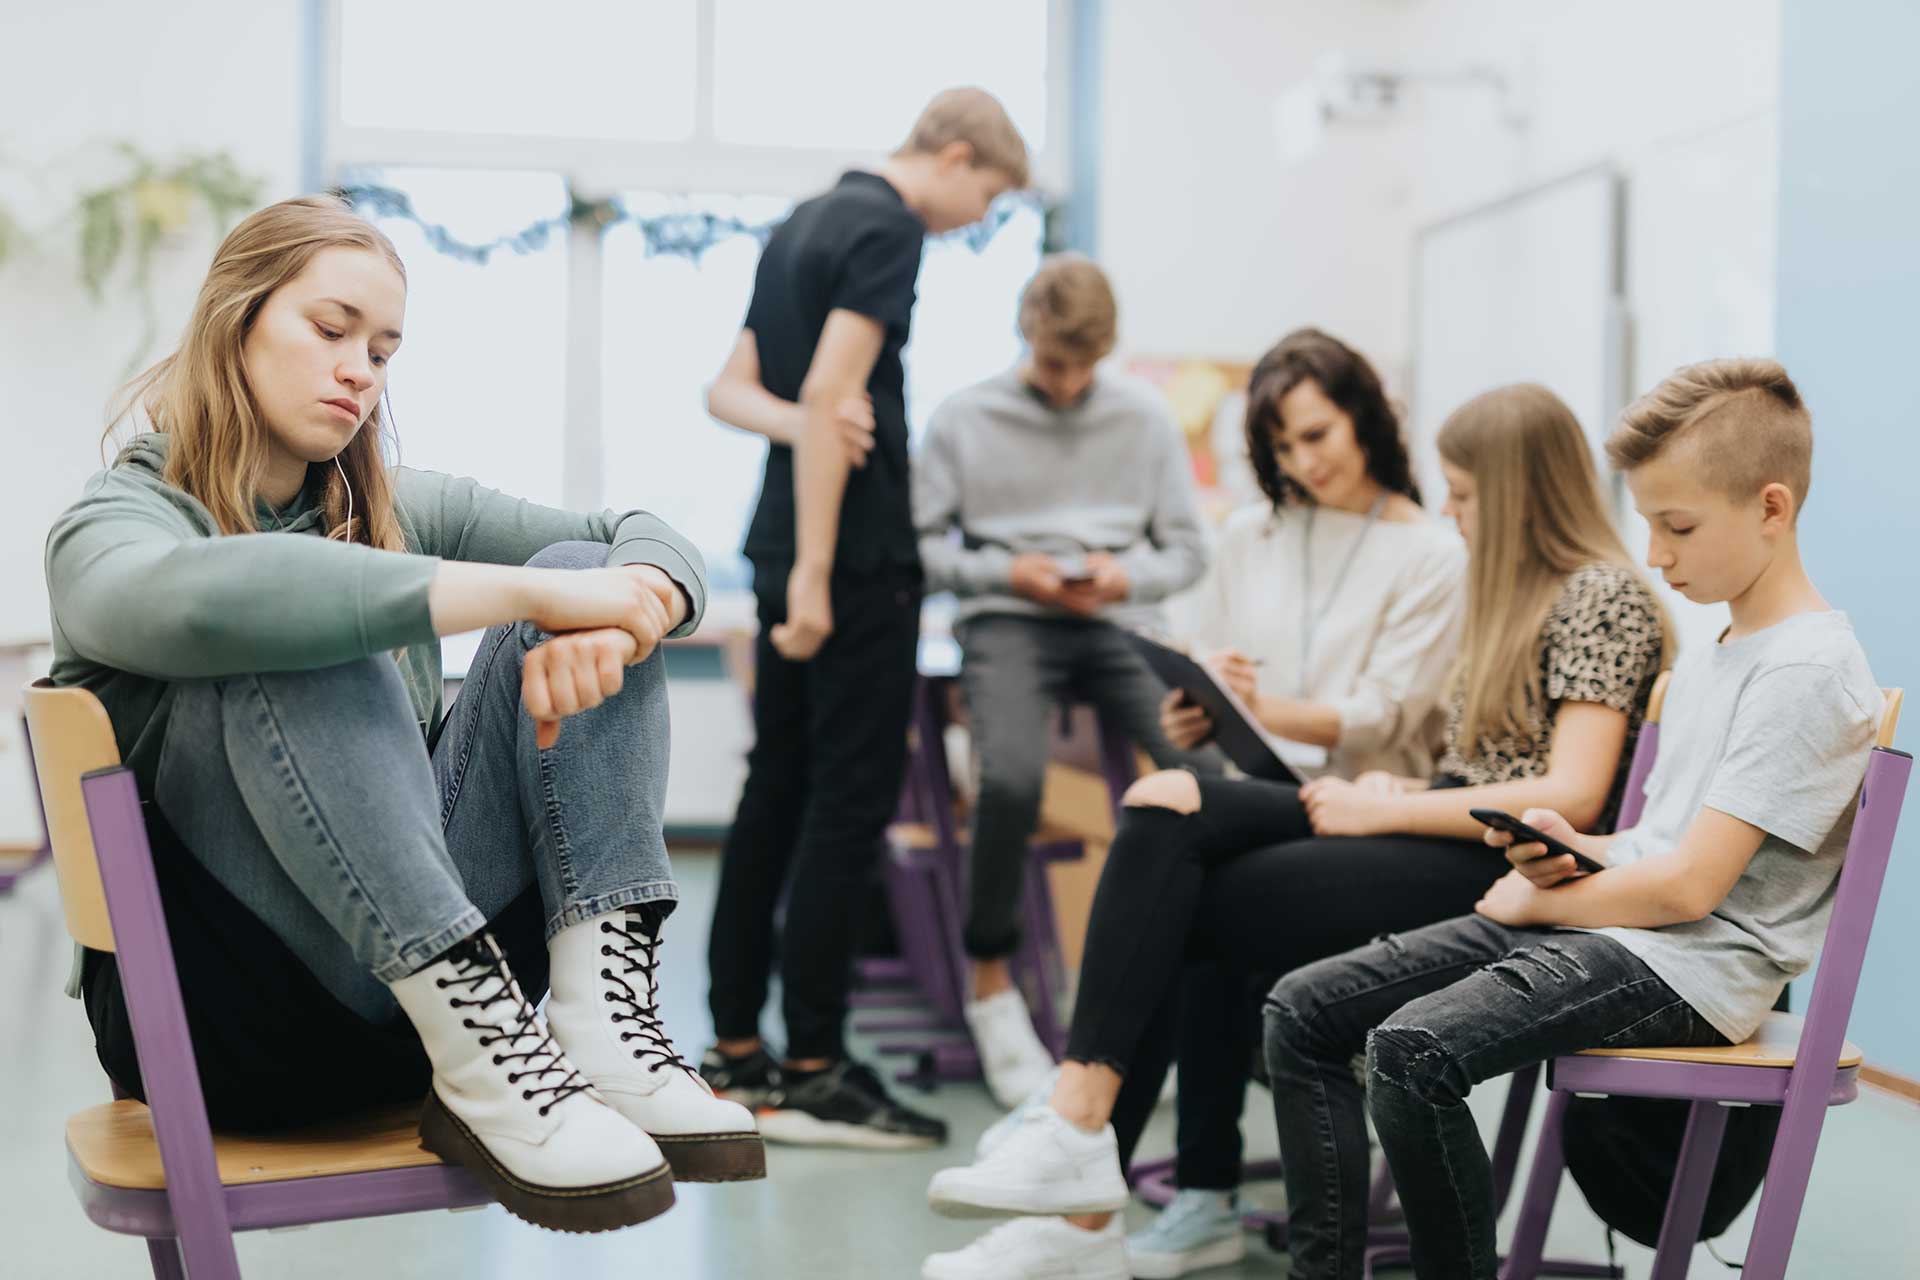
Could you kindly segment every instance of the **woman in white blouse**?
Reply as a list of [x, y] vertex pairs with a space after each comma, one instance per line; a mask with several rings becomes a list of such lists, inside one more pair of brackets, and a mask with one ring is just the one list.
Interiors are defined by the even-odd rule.
[[[1309, 328], [1290, 334], [1263, 357], [1250, 379], [1246, 425], [1249, 460], [1266, 499], [1235, 510], [1226, 523], [1209, 573], [1192, 597], [1191, 643], [1272, 735], [1324, 751], [1324, 764], [1305, 753], [1285, 752], [1301, 774], [1336, 776], [1387, 789], [1431, 774], [1441, 733], [1440, 695], [1458, 649], [1464, 612], [1466, 551], [1454, 529], [1424, 512], [1397, 417], [1368, 361], [1335, 338]], [[1176, 1182], [1181, 1194], [1155, 1224], [1128, 1242], [1137, 1276], [1170, 1274], [1239, 1257], [1242, 1247], [1234, 1200], [1242, 1167], [1241, 1115], [1249, 1066], [1257, 1049], [1259, 998], [1270, 982], [1195, 963], [1184, 975], [1177, 1043], [1179, 1074]], [[1175, 692], [1162, 708], [1168, 740], [1185, 748], [1211, 736], [1207, 714]]]

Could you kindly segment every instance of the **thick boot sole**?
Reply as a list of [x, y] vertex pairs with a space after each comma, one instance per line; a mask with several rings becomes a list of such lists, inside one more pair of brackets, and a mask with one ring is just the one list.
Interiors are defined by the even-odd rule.
[[533, 1225], [555, 1231], [574, 1233], [599, 1233], [637, 1224], [662, 1214], [675, 1203], [672, 1170], [665, 1164], [622, 1181], [585, 1187], [547, 1187], [529, 1183], [502, 1166], [459, 1118], [446, 1109], [435, 1093], [429, 1092], [420, 1119], [420, 1145], [446, 1162], [462, 1166], [475, 1176], [511, 1214]]
[[765, 1150], [760, 1134], [748, 1132], [684, 1135], [650, 1135], [670, 1165], [675, 1182], [721, 1183], [758, 1180], [766, 1178]]

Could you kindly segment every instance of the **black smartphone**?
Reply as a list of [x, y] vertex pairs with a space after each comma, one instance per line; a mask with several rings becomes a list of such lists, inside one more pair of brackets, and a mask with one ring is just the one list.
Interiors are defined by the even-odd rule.
[[1470, 809], [1470, 816], [1485, 825], [1512, 835], [1520, 842], [1535, 842], [1545, 845], [1548, 851], [1545, 856], [1570, 856], [1579, 869], [1590, 874], [1605, 870], [1603, 864], [1503, 811], [1483, 808]]

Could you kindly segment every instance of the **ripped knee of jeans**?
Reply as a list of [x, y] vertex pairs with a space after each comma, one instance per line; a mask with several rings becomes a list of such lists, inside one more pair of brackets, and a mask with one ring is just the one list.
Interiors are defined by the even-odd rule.
[[1124, 807], [1164, 809], [1179, 814], [1189, 815], [1199, 811], [1202, 804], [1198, 781], [1191, 772], [1184, 770], [1162, 770], [1138, 779], [1128, 787], [1123, 798]]
[[1375, 1028], [1367, 1037], [1366, 1066], [1368, 1089], [1383, 1085], [1408, 1093], [1431, 1105], [1454, 1105], [1463, 1101], [1471, 1085], [1445, 1043], [1429, 1029], [1415, 1025], [1388, 1023]]
[[1587, 979], [1589, 972], [1579, 956], [1555, 941], [1513, 949], [1486, 968], [1485, 972], [1524, 1000], [1531, 1000], [1544, 986]]
[[1284, 1045], [1287, 1051], [1301, 1057], [1306, 1051], [1306, 1041], [1312, 1022], [1320, 1007], [1310, 983], [1297, 981], [1298, 974], [1291, 974], [1281, 978], [1270, 991], [1263, 1004], [1263, 1019], [1265, 1054], [1270, 1067], [1277, 1053]]

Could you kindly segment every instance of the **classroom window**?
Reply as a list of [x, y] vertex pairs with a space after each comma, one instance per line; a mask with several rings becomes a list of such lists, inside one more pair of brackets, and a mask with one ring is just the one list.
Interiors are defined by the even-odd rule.
[[458, 6], [388, 3], [383, 0], [341, 0], [339, 16], [338, 96], [340, 122], [354, 126], [399, 130], [608, 139], [670, 141], [690, 137], [695, 120], [696, 0], [650, 0], [643, 5], [604, 0], [552, 0], [536, 8], [503, 0], [473, 0]]
[[[401, 461], [408, 466], [459, 473], [530, 500], [559, 506], [563, 502], [561, 436], [563, 425], [567, 330], [567, 236], [559, 233], [534, 253], [495, 252], [485, 267], [436, 250], [421, 227], [403, 218], [373, 218], [397, 247], [408, 274], [408, 298], [403, 344], [392, 362], [388, 391]], [[566, 210], [568, 197], [564, 181], [552, 173], [399, 168], [362, 172], [354, 176], [405, 191], [433, 223], [466, 240], [479, 240]]]
[[[889, 150], [898, 145], [918, 111], [938, 91], [958, 84], [977, 85], [999, 96], [1032, 149], [1046, 146], [1049, 6], [1029, 0], [978, 0], [953, 10], [891, 0], [812, 0], [805, 4], [742, 0], [715, 0], [714, 128], [720, 141], [757, 145]], [[910, 56], [876, 56], [875, 50], [910, 51]]]

